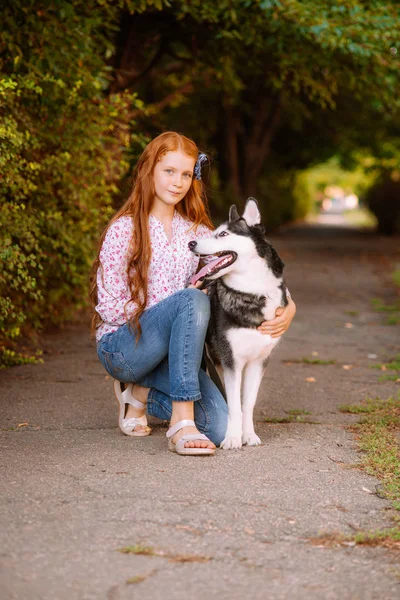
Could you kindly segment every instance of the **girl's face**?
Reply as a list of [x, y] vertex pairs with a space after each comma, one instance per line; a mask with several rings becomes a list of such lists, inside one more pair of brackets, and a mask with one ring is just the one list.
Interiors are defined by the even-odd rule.
[[170, 151], [165, 154], [156, 164], [154, 171], [155, 196], [154, 205], [174, 206], [184, 198], [192, 183], [195, 160], [191, 157], [179, 151]]

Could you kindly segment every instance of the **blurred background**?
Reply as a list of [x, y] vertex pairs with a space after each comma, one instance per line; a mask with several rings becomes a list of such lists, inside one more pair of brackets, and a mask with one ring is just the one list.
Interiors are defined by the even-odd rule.
[[0, 46], [0, 360], [2, 367], [39, 360], [39, 332], [46, 326], [60, 326], [87, 309], [90, 268], [102, 228], [130, 193], [132, 168], [148, 140], [170, 128], [193, 138], [212, 159], [204, 174], [213, 220], [226, 219], [228, 207], [235, 202], [241, 208], [249, 195], [257, 197], [269, 232], [293, 222], [320, 223], [368, 228], [386, 236], [400, 234], [399, 4], [391, 1], [235, 0], [48, 0], [2, 0]]

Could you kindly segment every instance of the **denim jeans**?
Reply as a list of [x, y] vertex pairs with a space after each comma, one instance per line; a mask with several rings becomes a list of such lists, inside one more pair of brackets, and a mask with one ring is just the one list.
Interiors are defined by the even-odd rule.
[[210, 312], [210, 304], [207, 295], [193, 287], [177, 292], [142, 313], [140, 320], [142, 332], [138, 342], [136, 342], [136, 331], [128, 323], [119, 327], [116, 331], [104, 335], [96, 345], [99, 358], [104, 367], [113, 378], [123, 382], [132, 382], [150, 388], [147, 406], [148, 414], [163, 419], [170, 420], [172, 409], [172, 401], [194, 401], [194, 416], [197, 428], [217, 445], [224, 439], [227, 425], [227, 404], [216, 386], [200, 367]]

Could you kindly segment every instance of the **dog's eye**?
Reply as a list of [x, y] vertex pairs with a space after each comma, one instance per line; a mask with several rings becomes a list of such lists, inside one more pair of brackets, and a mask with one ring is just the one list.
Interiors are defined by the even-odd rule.
[[218, 237], [223, 237], [229, 234], [228, 233], [227, 231], [221, 231], [218, 235]]

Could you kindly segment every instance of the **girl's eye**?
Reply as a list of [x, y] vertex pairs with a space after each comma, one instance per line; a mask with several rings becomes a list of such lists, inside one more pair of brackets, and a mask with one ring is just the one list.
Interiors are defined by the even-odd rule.
[[167, 174], [172, 174], [173, 170], [172, 172], [172, 169], [166, 169], [165, 172], [169, 173]]
[[228, 232], [227, 231], [223, 231], [219, 233], [218, 236], [219, 237], [223, 237], [228, 235]]
[[190, 178], [192, 178], [192, 174], [191, 173], [187, 173], [186, 172], [185, 177]]

